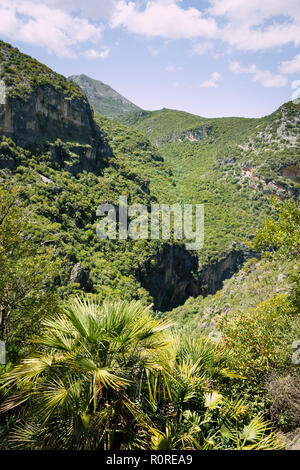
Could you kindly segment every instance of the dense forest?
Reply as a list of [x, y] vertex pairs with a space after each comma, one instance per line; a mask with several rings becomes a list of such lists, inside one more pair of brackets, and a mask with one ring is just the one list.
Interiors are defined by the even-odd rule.
[[[5, 89], [5, 103], [0, 105], [0, 341], [5, 347], [5, 360], [0, 367], [0, 449], [159, 450], [271, 450], [291, 448], [299, 445], [300, 411], [299, 345], [300, 337], [300, 283], [299, 143], [300, 105], [289, 102], [269, 116], [259, 119], [228, 118], [210, 119], [168, 109], [152, 112], [137, 110], [118, 119], [110, 119], [94, 111], [80, 87], [4, 42], [0, 42], [0, 83]], [[117, 206], [120, 196], [126, 196], [130, 204], [205, 204], [205, 243], [200, 251], [186, 251], [184, 240], [169, 240], [133, 239], [102, 240], [97, 237], [97, 206], [108, 203]]]

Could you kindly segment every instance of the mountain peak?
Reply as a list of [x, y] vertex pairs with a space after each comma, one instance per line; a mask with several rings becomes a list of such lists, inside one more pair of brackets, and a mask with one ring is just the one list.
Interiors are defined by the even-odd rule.
[[93, 107], [95, 111], [104, 116], [111, 118], [119, 118], [129, 114], [130, 112], [141, 110], [141, 109], [116, 91], [106, 84], [99, 80], [96, 80], [84, 74], [74, 75], [69, 77], [69, 80], [79, 85], [86, 95], [90, 103]]

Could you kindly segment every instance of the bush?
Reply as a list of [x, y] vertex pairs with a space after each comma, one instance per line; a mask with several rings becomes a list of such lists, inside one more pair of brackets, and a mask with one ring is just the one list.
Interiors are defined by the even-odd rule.
[[282, 429], [282, 431], [287, 432], [300, 427], [300, 397], [299, 393], [300, 387], [300, 378], [295, 372], [281, 377], [276, 374], [271, 375], [266, 384], [267, 390], [272, 402], [270, 409], [270, 415], [273, 422]]
[[222, 340], [231, 351], [231, 362], [233, 367], [244, 376], [251, 377], [254, 381], [259, 382], [266, 373], [274, 369], [279, 370], [284, 370], [291, 362], [291, 353], [290, 344], [287, 344], [286, 333], [291, 327], [291, 323], [298, 321], [296, 308], [288, 295], [284, 294], [279, 294], [278, 296], [267, 301], [261, 302], [256, 308], [251, 309], [242, 315], [241, 312], [231, 312], [229, 316], [224, 316], [219, 323], [223, 336]]

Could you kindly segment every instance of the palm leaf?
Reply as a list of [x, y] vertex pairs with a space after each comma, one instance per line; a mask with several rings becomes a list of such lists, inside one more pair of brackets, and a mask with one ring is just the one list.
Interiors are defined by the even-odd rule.
[[210, 393], [204, 393], [205, 402], [204, 406], [209, 409], [212, 410], [218, 407], [223, 401], [223, 396], [216, 391], [214, 391]]

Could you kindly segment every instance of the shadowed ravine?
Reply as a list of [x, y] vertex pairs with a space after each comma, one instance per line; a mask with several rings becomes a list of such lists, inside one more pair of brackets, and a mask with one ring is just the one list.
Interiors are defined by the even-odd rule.
[[157, 310], [163, 311], [167, 311], [183, 304], [190, 296], [195, 297], [199, 295], [204, 296], [215, 293], [222, 288], [223, 281], [229, 278], [240, 269], [243, 264], [249, 259], [255, 257], [259, 257], [258, 253], [243, 246], [240, 249], [232, 251], [225, 256], [220, 261], [198, 268], [198, 257], [190, 251], [188, 251], [182, 246], [166, 245], [163, 251], [154, 258], [155, 263], [153, 263], [153, 259], [146, 264], [143, 270], [138, 271], [137, 278], [145, 289], [147, 289], [154, 299], [154, 305]]

